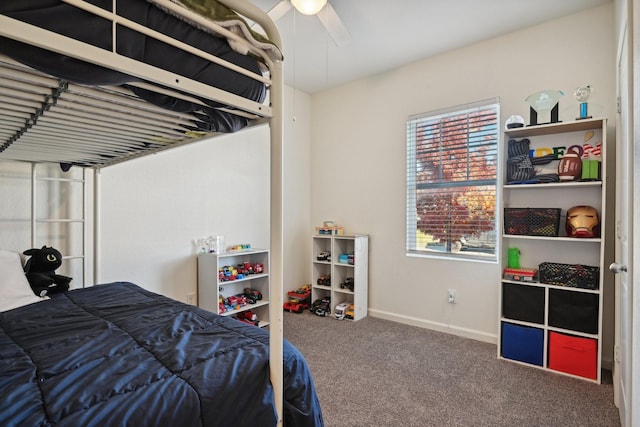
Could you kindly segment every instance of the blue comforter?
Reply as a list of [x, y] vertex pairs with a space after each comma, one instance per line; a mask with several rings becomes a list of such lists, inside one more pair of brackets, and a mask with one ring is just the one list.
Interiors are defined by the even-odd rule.
[[[131, 283], [116, 283], [65, 292], [49, 300], [0, 313], [0, 426], [15, 426], [273, 426], [277, 423], [268, 365], [268, 333], [262, 329], [151, 293]], [[285, 397], [284, 422], [286, 426], [323, 426], [321, 410], [309, 369], [302, 355], [289, 343], [284, 341]]]

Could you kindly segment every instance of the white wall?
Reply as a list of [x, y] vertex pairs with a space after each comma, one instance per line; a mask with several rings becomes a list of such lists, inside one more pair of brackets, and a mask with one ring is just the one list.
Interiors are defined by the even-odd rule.
[[196, 262], [193, 239], [200, 237], [223, 235], [227, 245], [249, 243], [254, 247], [265, 248], [269, 246], [269, 158], [268, 127], [262, 126], [241, 133], [213, 138], [106, 168], [101, 173], [102, 188], [101, 273], [98, 282], [122, 280], [132, 281], [150, 290], [184, 301], [187, 293], [196, 293]]
[[[101, 273], [98, 282], [122, 280], [132, 281], [150, 290], [184, 301], [188, 293], [197, 293], [197, 265], [192, 239], [223, 234], [227, 245], [248, 243], [257, 248], [268, 248], [270, 243], [270, 194], [269, 127], [262, 126], [218, 137], [106, 168], [101, 173], [102, 190]], [[284, 187], [285, 259], [284, 290], [293, 289], [308, 280], [309, 237], [309, 97], [287, 88], [285, 94], [284, 130], [285, 134]], [[297, 105], [294, 119], [293, 105]]]
[[[566, 93], [560, 102], [560, 120], [573, 120], [578, 114], [578, 103], [571, 94], [577, 86], [589, 84], [595, 88], [591, 103], [591, 113], [614, 118], [615, 72], [613, 5], [610, 4], [424, 60], [392, 71], [313, 95], [311, 100], [312, 116], [311, 221], [314, 226], [329, 218], [346, 227], [345, 231], [370, 234], [369, 295], [370, 315], [377, 316], [495, 342], [498, 323], [498, 294], [500, 275], [497, 264], [407, 257], [405, 253], [406, 159], [406, 119], [411, 115], [496, 97], [500, 97], [502, 120], [515, 113], [528, 118], [528, 107], [524, 100], [528, 95], [543, 89], [560, 89]], [[450, 287], [457, 290], [457, 305], [447, 304], [447, 291]]]
[[31, 164], [23, 162], [0, 161], [0, 198], [2, 205], [0, 212], [0, 249], [21, 252], [31, 247]]
[[309, 283], [311, 275], [311, 246], [310, 237], [312, 233], [310, 218], [311, 199], [310, 190], [311, 170], [310, 143], [310, 97], [305, 93], [286, 87], [284, 95], [284, 202], [285, 206], [283, 214], [284, 225], [284, 291], [298, 289], [301, 285]]

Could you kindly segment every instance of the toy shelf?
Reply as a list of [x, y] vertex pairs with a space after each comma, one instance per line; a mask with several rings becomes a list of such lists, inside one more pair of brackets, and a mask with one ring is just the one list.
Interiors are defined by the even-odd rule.
[[[246, 317], [248, 311], [257, 316], [257, 326], [262, 327], [269, 325], [269, 306], [270, 292], [269, 281], [269, 251], [265, 249], [247, 249], [245, 250], [231, 251], [218, 254], [214, 253], [207, 253], [198, 255], [198, 306], [207, 310], [225, 316], [230, 316], [238, 318]], [[231, 297], [244, 295], [246, 287], [262, 297], [251, 303], [249, 299], [243, 304], [242, 303], [232, 306], [221, 303]]]
[[332, 315], [337, 305], [347, 302], [354, 305], [352, 310], [347, 310], [346, 320], [359, 320], [367, 316], [368, 306], [368, 235], [313, 235], [312, 240], [312, 301], [320, 301], [324, 298], [330, 298], [332, 312], [325, 315]]
[[[607, 176], [606, 147], [607, 119], [592, 119], [505, 130], [504, 141], [501, 210], [504, 214], [501, 241], [500, 271], [505, 273], [500, 283], [498, 358], [598, 383], [601, 379], [603, 345], [602, 326], [605, 272], [605, 232]], [[528, 139], [529, 157], [539, 157], [537, 153], [561, 153], [570, 147], [580, 146], [585, 152], [598, 153], [596, 157], [583, 157], [582, 161], [600, 161], [599, 176], [583, 175], [570, 182], [508, 184], [508, 140], [524, 143]], [[588, 238], [572, 236], [566, 225], [567, 211], [574, 206], [585, 206], [597, 210], [599, 223], [598, 232]], [[554, 232], [542, 233], [537, 230], [546, 230], [550, 227], [538, 217], [508, 217], [507, 212], [512, 213], [520, 208], [559, 212]], [[538, 272], [534, 278], [521, 276], [523, 280], [512, 280], [512, 270], [520, 268], [527, 270], [534, 269]], [[508, 234], [507, 231], [522, 233], [524, 220], [534, 223], [538, 228], [527, 234]], [[559, 157], [540, 168], [547, 174], [558, 170]], [[509, 252], [514, 250], [518, 253], [518, 265], [514, 266], [510, 261]]]

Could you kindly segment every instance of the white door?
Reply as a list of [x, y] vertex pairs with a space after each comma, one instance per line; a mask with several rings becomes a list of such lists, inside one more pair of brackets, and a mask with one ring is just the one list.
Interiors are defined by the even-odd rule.
[[[625, 20], [629, 25], [623, 24], [620, 47], [618, 51], [618, 80], [617, 91], [619, 104], [616, 119], [616, 262], [609, 267], [616, 275], [616, 331], [614, 357], [614, 382], [615, 400], [620, 412], [621, 423], [623, 427], [640, 427], [640, 398], [632, 392], [640, 393], [638, 382], [638, 369], [640, 365], [633, 362], [639, 361], [640, 351], [637, 347], [640, 343], [640, 321], [637, 317], [640, 313], [640, 292], [633, 293], [634, 274], [633, 263], [635, 254], [633, 250], [634, 230], [640, 231], [640, 222], [635, 218], [634, 211], [640, 212], [639, 187], [633, 186], [640, 178], [640, 171], [634, 170], [634, 164], [640, 164], [640, 159], [633, 159], [639, 154], [634, 151], [634, 135], [640, 135], [634, 127], [634, 120], [640, 109], [633, 106], [639, 97], [631, 91], [639, 90], [632, 85], [634, 70], [631, 66], [634, 47], [631, 23], [633, 14], [628, 8], [629, 13]], [[631, 6], [636, 6], [640, 0], [632, 0]], [[635, 418], [632, 409], [636, 409]]]

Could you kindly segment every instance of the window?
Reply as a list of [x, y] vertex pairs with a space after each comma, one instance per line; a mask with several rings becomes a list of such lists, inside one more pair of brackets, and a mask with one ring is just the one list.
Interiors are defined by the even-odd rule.
[[499, 104], [496, 99], [410, 117], [407, 124], [407, 254], [440, 255], [489, 260], [496, 260], [496, 196], [499, 117]]

